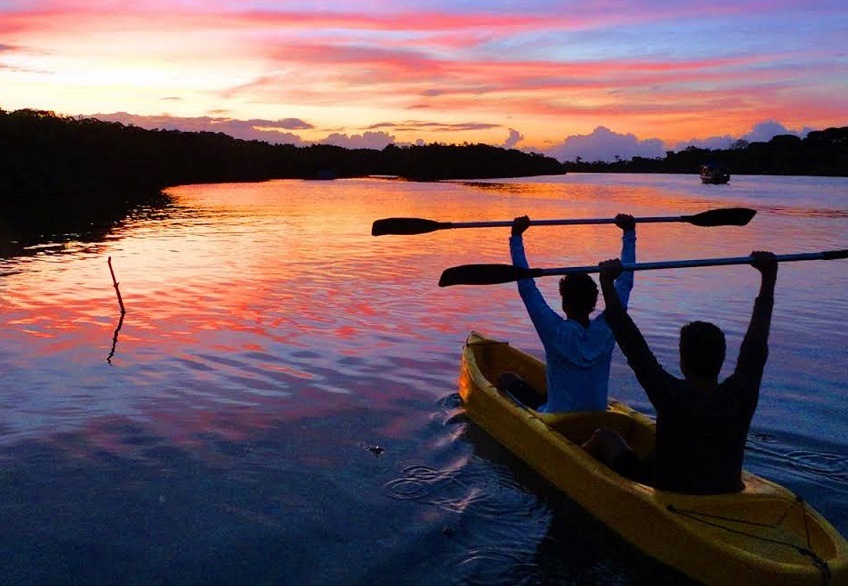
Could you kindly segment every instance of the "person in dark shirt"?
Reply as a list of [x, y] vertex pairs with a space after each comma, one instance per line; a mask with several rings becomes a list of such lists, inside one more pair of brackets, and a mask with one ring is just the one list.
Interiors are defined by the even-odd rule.
[[679, 379], [665, 371], [652, 354], [644, 338], [621, 304], [613, 284], [624, 268], [618, 259], [601, 262], [600, 282], [606, 305], [605, 316], [618, 344], [656, 411], [656, 450], [649, 472], [646, 460], [639, 460], [619, 436], [609, 430], [600, 430], [583, 446], [624, 475], [638, 481], [652, 484], [658, 489], [689, 494], [719, 494], [736, 492], [743, 488], [741, 477], [744, 450], [750, 423], [758, 402], [760, 384], [768, 354], [767, 343], [772, 313], [777, 272], [777, 259], [771, 252], [753, 251], [750, 264], [761, 272], [761, 285], [733, 374], [720, 383], [718, 378], [725, 355], [725, 338], [721, 330], [711, 323], [698, 321], [684, 325], [680, 334], [680, 366], [684, 379]]

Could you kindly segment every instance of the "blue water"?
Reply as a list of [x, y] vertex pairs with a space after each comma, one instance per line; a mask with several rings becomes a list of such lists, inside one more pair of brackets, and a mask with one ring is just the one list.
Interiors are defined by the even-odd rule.
[[[438, 288], [440, 271], [457, 263], [508, 262], [507, 229], [451, 230], [416, 236], [369, 236], [372, 220], [393, 215], [453, 221], [508, 220], [523, 213], [538, 218], [678, 215], [731, 206], [751, 206], [759, 211], [748, 227], [700, 228], [681, 223], [639, 225], [637, 256], [642, 261], [746, 255], [756, 248], [788, 253], [848, 248], [848, 179], [734, 176], [729, 186], [703, 186], [696, 176], [573, 174], [561, 177], [427, 184], [371, 179], [174, 187], [174, 204], [162, 210], [141, 210], [101, 240], [45, 243], [0, 261], [0, 479], [2, 584], [613, 584], [686, 583], [679, 575], [634, 551], [465, 419], [456, 391], [461, 343], [473, 328], [540, 355], [541, 349], [513, 285]], [[843, 415], [848, 369], [848, 260], [781, 264], [771, 336], [771, 352], [746, 454], [746, 467], [796, 491], [847, 535], [848, 428]], [[630, 309], [661, 362], [675, 373], [677, 332], [684, 321], [707, 318], [727, 331], [729, 373], [752, 307], [759, 275], [748, 266], [638, 272]], [[619, 255], [619, 232], [614, 226], [531, 228], [524, 239], [531, 265], [545, 267], [592, 264]], [[649, 413], [651, 408], [619, 353], [614, 355], [611, 394]], [[127, 313], [122, 318], [106, 260], [111, 257]], [[556, 279], [539, 279], [544, 293], [555, 303]]]

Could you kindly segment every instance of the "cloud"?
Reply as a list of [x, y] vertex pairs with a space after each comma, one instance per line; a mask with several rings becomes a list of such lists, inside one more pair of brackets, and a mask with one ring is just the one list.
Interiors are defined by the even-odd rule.
[[[137, 115], [121, 112], [106, 114], [92, 114], [91, 118], [149, 129], [176, 130], [188, 132], [218, 132], [243, 140], [257, 140], [274, 144], [292, 144], [296, 146], [307, 146], [311, 144], [328, 144], [353, 149], [363, 148], [381, 150], [389, 144], [425, 144], [424, 140], [418, 139], [413, 142], [398, 141], [395, 136], [381, 129], [408, 132], [432, 131], [439, 132], [457, 132], [461, 131], [500, 128], [500, 125], [478, 122], [445, 123], [410, 120], [402, 122], [382, 122], [371, 125], [361, 134], [349, 134], [341, 131], [329, 133], [324, 139], [309, 141], [290, 131], [305, 130], [315, 130], [314, 126], [298, 118], [286, 118], [275, 120], [253, 119], [239, 120], [224, 116], [225, 112], [219, 111], [220, 116], [179, 117], [167, 115]], [[524, 138], [516, 131], [510, 129], [510, 135], [504, 146], [509, 149]]]
[[724, 150], [729, 148], [739, 138], [729, 135], [722, 135], [698, 139], [694, 138], [676, 143], [671, 150], [678, 151], [683, 150], [689, 146], [693, 146], [697, 148], [713, 150]]
[[753, 125], [752, 130], [739, 137], [728, 135], [717, 136], [700, 139], [695, 138], [677, 143], [673, 150], [682, 150], [689, 146], [694, 146], [700, 148], [716, 150], [727, 149], [736, 141], [740, 139], [749, 142], [768, 142], [776, 135], [793, 135], [803, 138], [813, 129], [806, 127], [800, 130], [792, 130], [780, 123], [773, 120], [768, 120]]
[[789, 134], [803, 138], [813, 129], [805, 127], [801, 130], [791, 130], [776, 121], [770, 120], [755, 124], [751, 131], [741, 136], [723, 135], [704, 138], [694, 138], [668, 146], [662, 140], [655, 138], [640, 140], [632, 134], [618, 134], [603, 126], [597, 127], [591, 134], [570, 136], [561, 143], [546, 149], [533, 149], [563, 161], [572, 161], [579, 157], [585, 161], [613, 161], [617, 157], [625, 161], [634, 157], [663, 158], [667, 150], [680, 151], [690, 146], [713, 150], [722, 150], [730, 148], [733, 143], [740, 139], [750, 142], [767, 142], [775, 136]]
[[755, 124], [752, 130], [741, 138], [750, 142], [766, 142], [775, 136], [789, 134], [798, 136], [803, 138], [809, 133], [810, 129], [805, 128], [800, 131], [794, 131], [787, 129], [784, 125], [772, 120]]
[[[381, 150], [391, 143], [401, 146], [414, 144], [423, 145], [430, 141], [420, 139], [400, 140], [385, 130], [404, 133], [443, 132], [504, 128], [500, 125], [478, 122], [446, 123], [416, 120], [396, 122], [383, 121], [368, 126], [362, 134], [348, 134], [341, 128], [319, 140], [305, 140], [292, 131], [316, 129], [313, 125], [298, 118], [236, 120], [225, 115], [226, 111], [215, 111], [220, 115], [188, 118], [165, 115], [151, 116], [136, 115], [120, 112], [109, 114], [93, 114], [92, 118], [152, 129], [177, 130], [191, 132], [219, 132], [244, 140], [257, 140], [274, 144], [291, 144], [297, 146], [316, 144], [336, 145], [344, 148]], [[773, 119], [754, 124], [750, 131], [740, 136], [722, 135], [704, 138], [694, 138], [671, 145], [657, 138], [639, 139], [633, 134], [620, 134], [600, 125], [590, 134], [569, 136], [561, 142], [547, 148], [521, 147], [526, 151], [538, 152], [562, 161], [574, 161], [579, 157], [585, 161], [601, 161], [628, 160], [634, 157], [663, 158], [668, 150], [679, 151], [691, 146], [714, 150], [728, 149], [736, 141], [740, 139], [750, 142], [766, 142], [777, 135], [789, 134], [804, 137], [813, 129], [806, 127], [800, 130], [792, 130]], [[509, 128], [507, 138], [497, 146], [511, 150], [525, 140], [525, 136], [516, 129]]]
[[458, 132], [480, 130], [488, 130], [502, 127], [501, 125], [489, 123], [475, 122], [447, 123], [409, 120], [402, 122], [381, 122], [370, 125], [367, 130], [374, 130], [382, 128], [390, 128], [396, 131], [403, 132], [427, 131], [436, 132]]
[[279, 144], [293, 144], [299, 146], [308, 144], [290, 130], [306, 130], [314, 128], [311, 124], [296, 118], [288, 118], [276, 120], [264, 120], [260, 119], [240, 120], [224, 117], [175, 117], [166, 115], [154, 116], [145, 116], [119, 112], [110, 114], [95, 114], [90, 117], [105, 121], [117, 122], [149, 129], [177, 130], [191, 132], [220, 132], [241, 140], [255, 140]]
[[[821, 0], [812, 11], [804, 0], [706, 4], [682, 0], [671, 5], [661, 0], [647, 0], [636, 10], [617, 10], [623, 2], [580, 3], [562, 11], [562, 2], [499, 0], [487, 3], [438, 0], [299, 2], [284, 0], [266, 2], [138, 0], [126, 5], [107, 0], [0, 0], [0, 85], [6, 106], [44, 108], [66, 113], [161, 111], [163, 95], [181, 99], [179, 113], [212, 116], [218, 106], [240, 119], [267, 115], [282, 103], [329, 132], [364, 132], [374, 122], [417, 116], [454, 121], [457, 116], [501, 122], [494, 134], [477, 128], [383, 129], [404, 141], [453, 139], [473, 142], [484, 136], [498, 144], [508, 125], [523, 129], [531, 141], [546, 145], [602, 124], [644, 137], [661, 137], [674, 143], [691, 136], [740, 133], [758, 119], [770, 118], [820, 127], [839, 125], [848, 112], [844, 95], [845, 63], [842, 21], [844, 2]], [[218, 121], [216, 130], [269, 141], [293, 140], [294, 129], [270, 125], [228, 130]], [[714, 139], [730, 143], [729, 135]]]
[[521, 142], [524, 138], [524, 136], [516, 130], [512, 129], [509, 129], [509, 136], [503, 144], [502, 147], [506, 149], [511, 149], [515, 147], [517, 143]]
[[318, 142], [321, 144], [326, 144], [338, 146], [350, 149], [370, 149], [381, 150], [389, 144], [395, 143], [395, 137], [385, 132], [365, 132], [360, 135], [350, 135], [342, 133], [332, 133], [326, 138]]
[[561, 143], [540, 151], [561, 161], [572, 161], [579, 157], [585, 161], [613, 161], [617, 157], [625, 161], [634, 157], [663, 158], [667, 150], [679, 151], [691, 146], [713, 150], [722, 150], [730, 148], [733, 143], [740, 139], [750, 142], [768, 142], [773, 136], [788, 134], [804, 137], [813, 129], [807, 128], [800, 130], [791, 130], [776, 121], [770, 120], [755, 124], [749, 132], [741, 136], [723, 135], [704, 138], [694, 138], [669, 146], [657, 138], [639, 140], [634, 134], [618, 134], [603, 126], [598, 126], [591, 134], [570, 136]]
[[612, 161], [618, 158], [623, 160], [630, 159], [636, 156], [648, 158], [665, 157], [665, 147], [662, 140], [655, 138], [640, 140], [633, 134], [618, 134], [603, 126], [599, 126], [589, 135], [572, 135], [556, 146], [544, 149], [544, 154], [551, 156], [561, 161], [574, 160], [578, 157], [586, 161]]

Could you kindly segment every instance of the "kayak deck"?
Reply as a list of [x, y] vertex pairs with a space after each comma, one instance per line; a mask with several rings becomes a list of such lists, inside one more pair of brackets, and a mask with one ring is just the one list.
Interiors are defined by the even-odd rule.
[[560, 413], [554, 414], [540, 413], [520, 406], [493, 385], [502, 371], [514, 371], [543, 393], [545, 388], [545, 363], [506, 344], [471, 332], [463, 351], [459, 393], [470, 418], [603, 522], [646, 553], [677, 568], [696, 580], [718, 584], [848, 584], [848, 543], [823, 517], [786, 488], [743, 470], [744, 491], [723, 495], [687, 495], [663, 491], [622, 477], [589, 455], [580, 446], [599, 426], [616, 429], [641, 457], [652, 452], [655, 445], [655, 425], [652, 419], [613, 399], [606, 412]]

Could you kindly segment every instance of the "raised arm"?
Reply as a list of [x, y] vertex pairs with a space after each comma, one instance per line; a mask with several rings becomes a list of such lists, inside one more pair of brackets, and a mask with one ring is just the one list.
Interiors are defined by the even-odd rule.
[[[636, 263], [635, 247], [636, 243], [635, 220], [632, 215], [624, 214], [618, 214], [615, 219], [615, 223], [622, 231], [622, 244], [621, 259], [623, 263]], [[629, 302], [629, 296], [634, 284], [634, 274], [631, 270], [621, 273], [615, 281], [615, 288], [624, 308], [627, 309]]]
[[[537, 332], [542, 340], [550, 339], [555, 333], [561, 319], [558, 315], [547, 303], [535, 283], [534, 279], [522, 279], [517, 282], [519, 293]], [[529, 268], [524, 249], [522, 235], [530, 225], [529, 216], [522, 216], [514, 219], [511, 235], [509, 242], [512, 262], [515, 267]]]
[[629, 364], [656, 409], [665, 401], [670, 399], [669, 394], [673, 377], [663, 369], [654, 356], [640, 331], [627, 313], [616, 290], [615, 282], [622, 272], [622, 262], [618, 259], [601, 262], [600, 283], [606, 306], [604, 316]]
[[749, 390], [751, 396], [747, 398], [751, 409], [755, 408], [758, 397], [758, 391], [763, 372], [768, 355], [768, 338], [770, 330], [778, 265], [775, 255], [770, 252], [760, 251], [753, 251], [751, 265], [761, 273], [761, 282], [758, 296], [755, 301], [751, 319], [740, 349], [734, 376], [739, 378], [745, 388]]
[[761, 283], [758, 297], [770, 297], [773, 299], [776, 283], [778, 265], [776, 256], [772, 252], [764, 251], [753, 251], [751, 255], [752, 258], [751, 265], [761, 273]]

